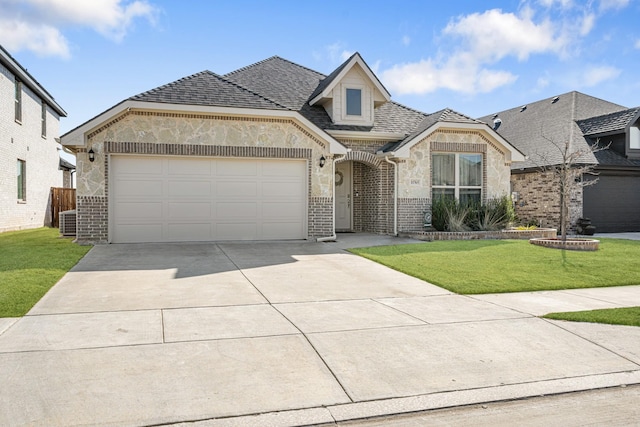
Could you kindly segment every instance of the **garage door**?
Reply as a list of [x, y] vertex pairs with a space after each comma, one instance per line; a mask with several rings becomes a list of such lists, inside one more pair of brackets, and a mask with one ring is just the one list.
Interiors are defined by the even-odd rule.
[[110, 241], [116, 243], [236, 240], [261, 240], [306, 239], [306, 161], [273, 159], [226, 159], [128, 156], [112, 156], [110, 164]]
[[583, 212], [585, 217], [590, 218], [597, 232], [613, 232], [640, 231], [640, 176], [608, 176], [601, 174], [596, 185], [585, 187], [583, 195], [584, 199]]

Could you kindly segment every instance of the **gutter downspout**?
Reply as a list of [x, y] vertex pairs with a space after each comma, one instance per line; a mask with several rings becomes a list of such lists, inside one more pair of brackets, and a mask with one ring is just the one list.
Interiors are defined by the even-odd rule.
[[393, 235], [397, 237], [398, 236], [397, 223], [398, 201], [398, 182], [397, 163], [393, 162], [394, 161], [389, 160], [388, 156], [385, 156], [384, 159], [386, 163], [393, 165], [394, 169], [394, 224]]
[[325, 237], [317, 237], [316, 242], [336, 241], [337, 237], [335, 231], [335, 215], [336, 205], [335, 182], [335, 165], [337, 161], [344, 159], [346, 155], [340, 156], [334, 156], [332, 163], [332, 174], [334, 186], [333, 189], [333, 196], [332, 221], [332, 225], [333, 235]]

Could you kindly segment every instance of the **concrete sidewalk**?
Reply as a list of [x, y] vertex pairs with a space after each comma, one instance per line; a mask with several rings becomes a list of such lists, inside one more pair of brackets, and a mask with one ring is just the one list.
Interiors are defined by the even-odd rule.
[[336, 243], [242, 243], [97, 246], [22, 319], [0, 321], [0, 425], [148, 425], [189, 422], [207, 426], [328, 424], [348, 420], [540, 395], [640, 383], [640, 328], [555, 322], [534, 317], [549, 304], [557, 311], [639, 304], [640, 287], [598, 289], [531, 296], [532, 304], [504, 295], [460, 296], [345, 252], [344, 247], [407, 242], [403, 240], [369, 235], [345, 235]]

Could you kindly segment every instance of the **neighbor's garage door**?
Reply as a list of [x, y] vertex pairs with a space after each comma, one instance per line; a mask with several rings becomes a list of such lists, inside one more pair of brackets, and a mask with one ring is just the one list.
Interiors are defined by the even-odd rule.
[[584, 198], [583, 213], [585, 217], [591, 219], [592, 225], [596, 226], [596, 232], [613, 232], [640, 231], [640, 176], [609, 176], [601, 174], [596, 185], [584, 187]]
[[110, 165], [110, 238], [113, 243], [142, 242], [302, 239], [306, 237], [306, 161], [265, 159], [222, 159], [165, 157], [121, 156], [112, 155]]

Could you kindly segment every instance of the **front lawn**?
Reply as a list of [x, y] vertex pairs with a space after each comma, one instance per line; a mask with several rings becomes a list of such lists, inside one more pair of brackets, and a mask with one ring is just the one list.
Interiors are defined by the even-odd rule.
[[60, 238], [58, 229], [50, 228], [35, 229], [4, 233], [0, 234], [0, 317], [17, 317], [22, 316], [71, 268], [89, 251], [90, 247], [77, 245], [67, 238]]
[[627, 308], [602, 309], [586, 311], [572, 312], [552, 313], [542, 316], [550, 319], [582, 322], [601, 323], [617, 325], [640, 326], [640, 307], [631, 307]]
[[601, 239], [600, 250], [593, 252], [565, 251], [532, 245], [527, 240], [489, 240], [441, 241], [402, 245], [351, 249], [352, 252], [397, 270], [457, 293], [470, 294], [516, 292], [630, 285], [640, 285], [640, 242], [618, 239]]

